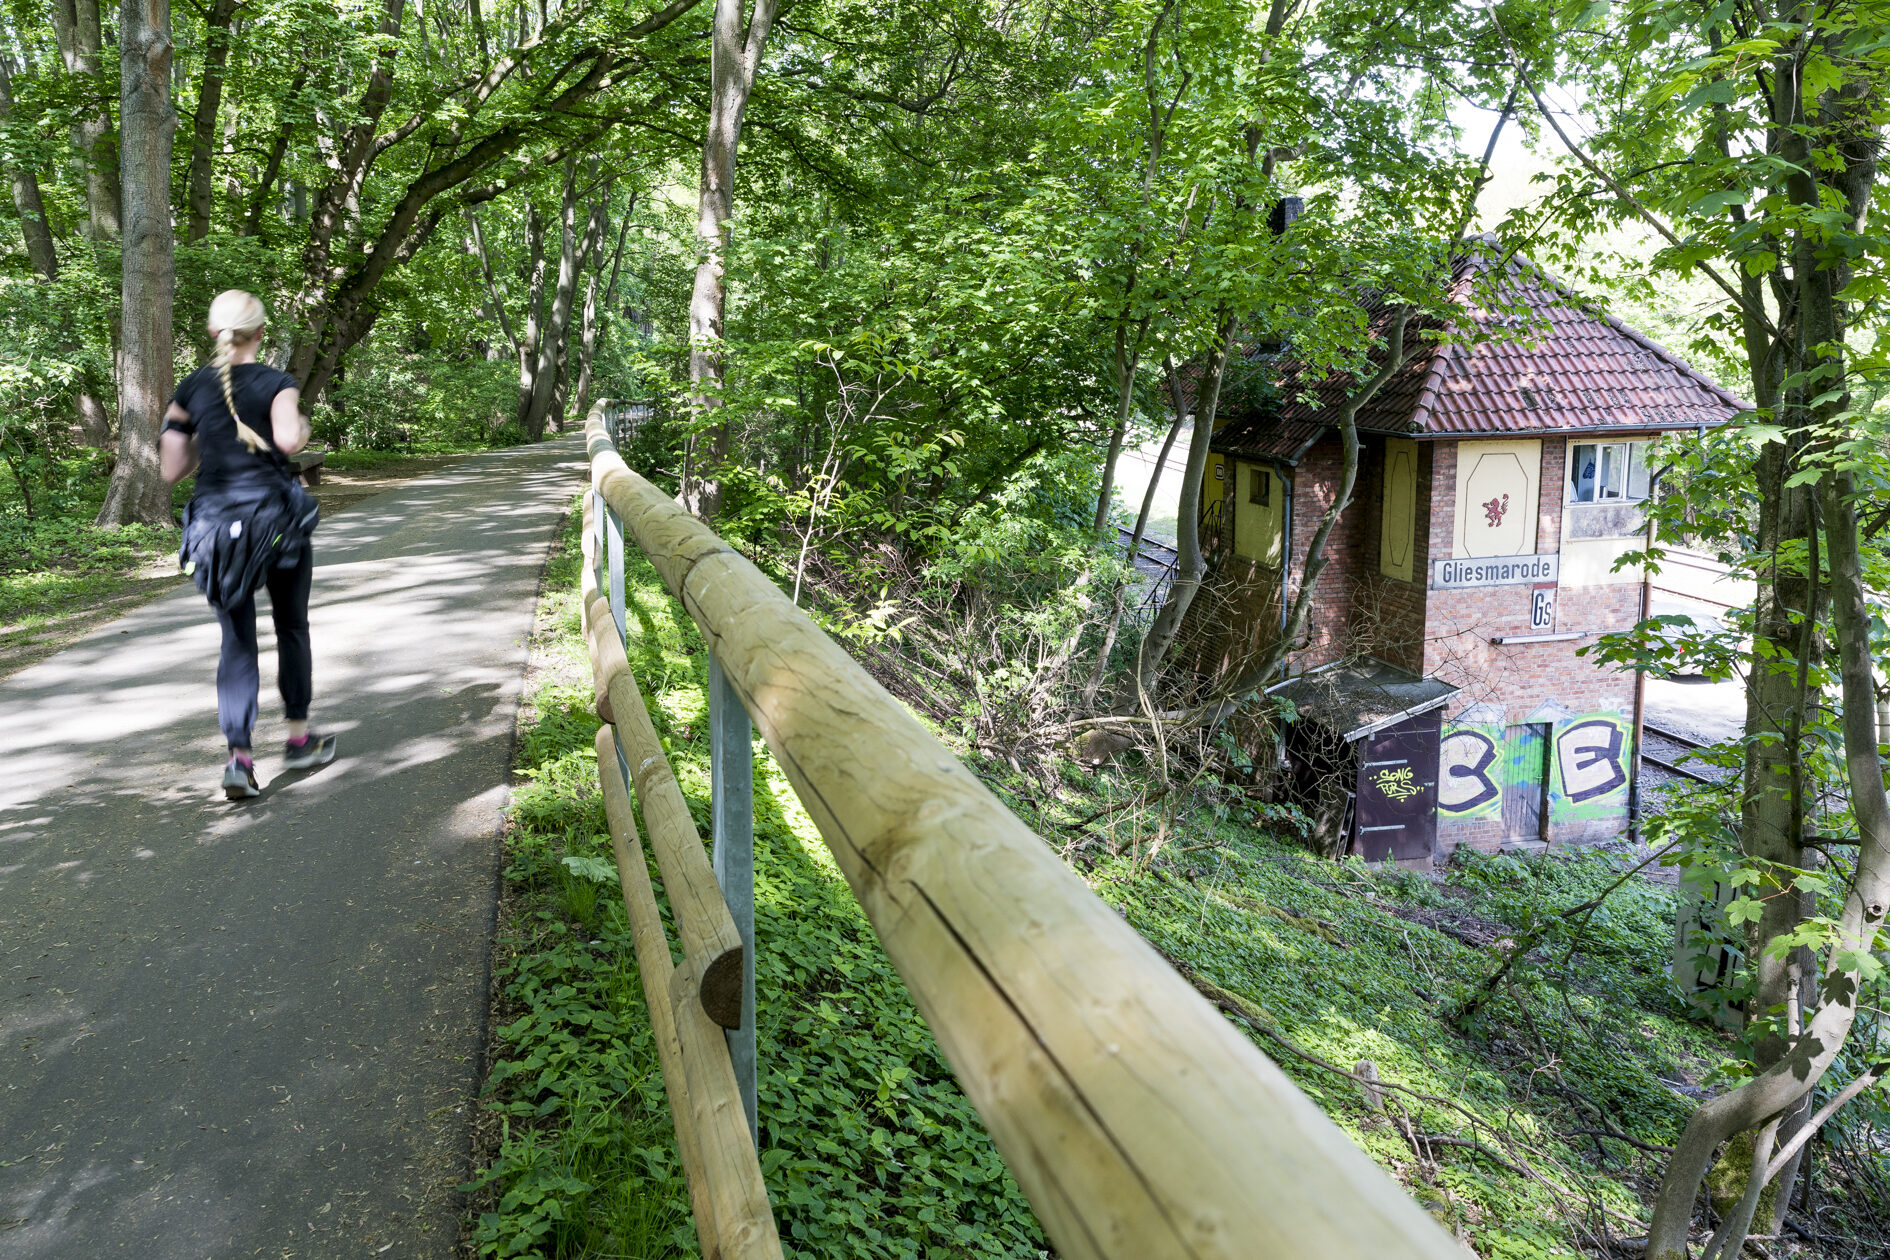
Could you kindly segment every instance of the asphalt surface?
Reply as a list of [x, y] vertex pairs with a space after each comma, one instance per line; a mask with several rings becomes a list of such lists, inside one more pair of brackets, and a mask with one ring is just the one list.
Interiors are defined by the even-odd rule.
[[583, 448], [571, 440], [473, 457], [351, 507], [321, 525], [311, 607], [317, 726], [340, 734], [340, 758], [316, 772], [281, 771], [282, 720], [264, 595], [262, 719], [255, 736], [264, 796], [239, 806], [224, 802], [213, 689], [218, 633], [203, 599], [189, 587], [109, 624], [62, 652], [0, 682], [0, 1255], [12, 1260], [60, 1257], [443, 1256], [453, 1254], [483, 1027], [501, 812], [536, 588], [559, 514], [582, 481]]

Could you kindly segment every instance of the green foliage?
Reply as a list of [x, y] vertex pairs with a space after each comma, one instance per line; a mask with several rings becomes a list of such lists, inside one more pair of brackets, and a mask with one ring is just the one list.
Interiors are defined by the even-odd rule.
[[[1631, 881], [1585, 924], [1533, 951], [1478, 1027], [1466, 1034], [1452, 1024], [1451, 1010], [1493, 971], [1498, 951], [1619, 878], [1622, 856], [1581, 850], [1530, 859], [1459, 852], [1445, 879], [1321, 860], [1204, 812], [1184, 823], [1191, 851], [1148, 871], [1126, 857], [1104, 857], [1089, 874], [1093, 887], [1155, 945], [1191, 971], [1249, 1000], [1286, 1039], [1344, 1068], [1369, 1058], [1385, 1078], [1456, 1105], [1402, 1097], [1418, 1131], [1471, 1136], [1497, 1148], [1500, 1134], [1527, 1152], [1529, 1161], [1600, 1208], [1631, 1220], [1642, 1212], [1639, 1159], [1630, 1148], [1564, 1133], [1577, 1128], [1608, 1128], [1653, 1144], [1672, 1141], [1691, 1108], [1668, 1083], [1698, 1078], [1719, 1055], [1713, 1037], [1687, 1023], [1665, 977], [1673, 897], [1658, 885]], [[1481, 1255], [1573, 1256], [1573, 1242], [1596, 1225], [1569, 1200], [1470, 1151], [1437, 1151], [1438, 1168], [1427, 1171], [1395, 1128], [1365, 1106], [1355, 1084], [1309, 1065], [1264, 1036], [1256, 1040], [1331, 1117], [1422, 1197], [1433, 1196]]]
[[[414, 328], [400, 328], [400, 321], [387, 321], [374, 338], [348, 358], [345, 375], [318, 407], [315, 419], [316, 437], [333, 445], [382, 451], [428, 443], [465, 447], [485, 444], [492, 433], [510, 419], [517, 388], [517, 364], [467, 353], [413, 350]], [[500, 438], [493, 445], [511, 444]]]
[[[34, 479], [39, 491], [31, 515], [16, 490], [0, 481], [0, 632], [32, 634], [44, 623], [120, 593], [135, 576], [175, 576], [176, 529], [141, 525], [106, 531], [92, 525], [105, 484], [98, 470], [103, 458], [88, 451], [47, 460], [36, 468]], [[185, 493], [181, 488], [174, 501], [181, 505]]]
[[[597, 723], [582, 689], [553, 686], [532, 697], [534, 718], [522, 738], [505, 877], [518, 909], [505, 935], [498, 975], [509, 1020], [496, 1031], [503, 1047], [490, 1077], [490, 1106], [507, 1121], [496, 1157], [475, 1179], [483, 1203], [474, 1236], [481, 1255], [601, 1256], [694, 1254], [687, 1200], [602, 820], [592, 742]], [[1036, 1224], [798, 802], [765, 753], [758, 756], [755, 788], [761, 1129], [764, 1173], [789, 1254], [808, 1257], [1037, 1257], [1045, 1246]], [[631, 659], [692, 810], [706, 815], [708, 778], [701, 642], [645, 564], [633, 563]], [[546, 582], [559, 612], [554, 652], [576, 662], [584, 651], [574, 616], [575, 527]]]

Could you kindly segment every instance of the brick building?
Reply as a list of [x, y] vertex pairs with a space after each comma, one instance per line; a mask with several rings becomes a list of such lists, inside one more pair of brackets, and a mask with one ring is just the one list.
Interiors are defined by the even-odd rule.
[[[1640, 701], [1637, 679], [1576, 654], [1603, 633], [1633, 626], [1647, 606], [1643, 569], [1615, 562], [1644, 544], [1642, 504], [1657, 478], [1659, 434], [1724, 422], [1744, 406], [1672, 353], [1616, 320], [1580, 310], [1570, 294], [1528, 265], [1511, 262], [1497, 285], [1472, 255], [1459, 268], [1452, 297], [1463, 313], [1451, 328], [1413, 321], [1405, 336], [1409, 361], [1357, 415], [1362, 450], [1354, 497], [1329, 538], [1305, 647], [1291, 656], [1283, 692], [1305, 716], [1288, 728], [1287, 751], [1301, 763], [1301, 779], [1325, 783], [1321, 804], [1347, 852], [1411, 860], [1469, 844], [1482, 849], [1604, 839], [1621, 833], [1628, 819]], [[1214, 437], [1204, 499], [1204, 533], [1221, 552], [1190, 620], [1189, 636], [1204, 664], [1230, 671], [1279, 636], [1285, 611], [1280, 592], [1297, 593], [1313, 531], [1337, 492], [1342, 456], [1332, 409], [1356, 385], [1351, 379], [1299, 380], [1286, 365], [1282, 403], [1228, 415]], [[1315, 753], [1304, 741], [1323, 731], [1326, 749]], [[1501, 314], [1478, 305], [1494, 290]]]

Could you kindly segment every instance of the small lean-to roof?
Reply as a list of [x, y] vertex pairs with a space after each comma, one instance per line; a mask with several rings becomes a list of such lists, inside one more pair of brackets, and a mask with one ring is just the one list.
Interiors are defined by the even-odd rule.
[[1331, 665], [1303, 673], [1267, 689], [1268, 693], [1290, 699], [1304, 719], [1314, 721], [1340, 734], [1346, 742], [1352, 742], [1405, 719], [1444, 706], [1460, 688], [1433, 678], [1422, 677], [1370, 658], [1358, 662]]
[[1327, 426], [1310, 420], [1284, 420], [1269, 414], [1255, 414], [1229, 422], [1213, 435], [1210, 450], [1252, 461], [1296, 465]]
[[[1416, 436], [1591, 430], [1655, 431], [1717, 425], [1750, 408], [1672, 352], [1613, 317], [1581, 309], [1572, 293], [1527, 261], [1505, 256], [1488, 237], [1471, 242], [1459, 256], [1450, 297], [1465, 313], [1449, 330], [1436, 318], [1413, 318], [1404, 331], [1407, 362], [1358, 413], [1361, 430]], [[1288, 365], [1278, 419], [1288, 423], [1328, 423], [1335, 408], [1358, 384], [1348, 376], [1308, 382]], [[1522, 307], [1526, 314], [1477, 306], [1479, 283], [1499, 262], [1505, 274], [1494, 282], [1503, 302]], [[1439, 340], [1445, 330], [1472, 336], [1521, 324], [1520, 333], [1464, 344]], [[1374, 299], [1367, 304], [1375, 330], [1390, 322], [1387, 309]]]

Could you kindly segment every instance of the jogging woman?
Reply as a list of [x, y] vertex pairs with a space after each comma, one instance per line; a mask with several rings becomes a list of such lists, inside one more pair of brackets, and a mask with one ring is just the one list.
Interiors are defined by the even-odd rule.
[[279, 686], [288, 723], [285, 766], [298, 770], [328, 763], [335, 755], [335, 738], [309, 730], [308, 712], [313, 690], [307, 610], [313, 566], [309, 537], [317, 515], [312, 500], [296, 481], [285, 456], [303, 449], [311, 433], [298, 408], [299, 391], [290, 375], [256, 361], [266, 317], [261, 301], [247, 292], [232, 290], [219, 294], [210, 307], [207, 330], [217, 339], [214, 359], [181, 382], [167, 410], [160, 441], [160, 471], [168, 484], [198, 472], [186, 514], [181, 562], [210, 600], [223, 632], [217, 679], [219, 724], [230, 751], [222, 784], [232, 800], [259, 796], [250, 739], [258, 711], [259, 674], [254, 590], [268, 588], [277, 640]]

